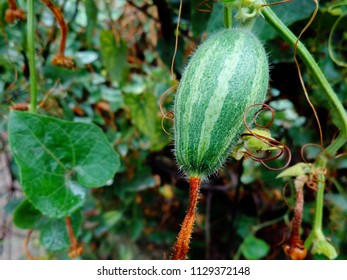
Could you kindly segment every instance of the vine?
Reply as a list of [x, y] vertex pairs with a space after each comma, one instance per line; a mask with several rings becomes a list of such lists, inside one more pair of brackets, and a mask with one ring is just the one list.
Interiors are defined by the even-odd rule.
[[35, 42], [35, 17], [34, 0], [28, 0], [27, 5], [28, 14], [27, 29], [28, 37], [27, 35], [28, 55], [29, 64], [30, 80], [30, 104], [29, 111], [36, 114], [37, 108], [37, 74], [36, 65]]

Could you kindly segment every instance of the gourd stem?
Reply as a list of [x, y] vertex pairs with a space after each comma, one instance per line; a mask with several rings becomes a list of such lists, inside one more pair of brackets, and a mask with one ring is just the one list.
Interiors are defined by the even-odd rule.
[[225, 28], [231, 28], [232, 26], [232, 9], [229, 5], [225, 4], [224, 7], [224, 22]]
[[27, 27], [27, 41], [28, 59], [29, 63], [30, 83], [30, 104], [29, 111], [36, 114], [37, 108], [37, 75], [36, 71], [35, 48], [35, 38], [34, 40], [35, 32], [35, 19], [34, 4], [34, 0], [28, 0], [27, 5], [28, 14]]
[[189, 249], [189, 245], [193, 228], [195, 221], [195, 216], [196, 208], [199, 196], [199, 191], [201, 183], [201, 179], [197, 177], [193, 177], [189, 179], [190, 188], [190, 192], [189, 197], [190, 197], [189, 206], [187, 213], [182, 224], [181, 229], [178, 235], [177, 241], [175, 245], [173, 254], [172, 259], [175, 260], [185, 260], [187, 253]]

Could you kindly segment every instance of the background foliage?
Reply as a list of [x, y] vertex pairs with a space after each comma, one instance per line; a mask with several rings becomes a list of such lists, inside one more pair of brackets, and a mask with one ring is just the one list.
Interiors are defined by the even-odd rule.
[[[86, 188], [84, 202], [71, 217], [75, 233], [84, 247], [83, 259], [167, 259], [186, 211], [188, 200], [188, 185], [177, 169], [172, 152], [173, 147], [172, 138], [161, 128], [160, 96], [174, 84], [169, 71], [173, 53], [179, 0], [120, 0], [116, 1], [78, 0], [54, 1], [62, 10], [69, 27], [66, 54], [74, 58], [77, 66], [74, 71], [51, 65], [50, 61], [58, 49], [60, 32], [53, 16], [41, 1], [35, 1], [37, 29], [35, 34], [39, 88], [40, 113], [68, 121], [98, 124], [120, 157], [120, 166], [115, 176], [100, 188]], [[280, 244], [288, 237], [292, 213], [285, 201], [281, 191], [288, 180], [276, 179], [277, 172], [271, 171], [249, 159], [237, 162], [230, 159], [223, 169], [202, 186], [200, 205], [190, 253], [190, 259], [286, 259]], [[268, 104], [276, 110], [275, 121], [271, 128], [272, 136], [288, 145], [293, 155], [292, 164], [302, 161], [300, 150], [305, 143], [319, 143], [319, 136], [313, 115], [304, 97], [293, 60], [293, 50], [260, 17], [253, 30], [264, 43], [271, 63], [271, 81]], [[0, 0], [0, 100], [0, 127], [2, 152], [8, 152], [7, 139], [8, 116], [11, 106], [28, 102], [29, 80], [25, 22], [7, 23], [3, 20], [8, 1]], [[15, 193], [22, 192], [13, 184], [0, 198], [7, 200], [6, 215], [0, 224], [2, 232], [13, 218], [18, 227], [26, 229], [35, 228], [30, 246], [44, 247], [47, 258], [66, 258], [70, 242], [62, 219], [44, 217], [26, 200], [16, 198]], [[328, 38], [333, 24], [346, 9], [343, 5], [338, 9], [328, 9], [337, 1], [321, 1], [317, 17], [303, 37], [303, 41], [316, 59], [344, 104], [347, 102], [347, 70], [331, 61], [328, 51]], [[347, 158], [342, 157], [330, 163], [324, 217], [324, 231], [337, 249], [341, 259], [347, 259], [347, 211], [346, 178]], [[213, 3], [213, 11], [209, 13], [199, 11], [196, 7], [200, 0], [185, 0], [183, 4], [178, 50], [174, 70], [178, 80], [190, 54], [207, 34], [223, 27], [223, 10], [220, 3]], [[313, 0], [302, 0], [276, 6], [272, 9], [297, 35], [306, 24], [314, 8]], [[324, 138], [327, 144], [335, 132], [331, 120], [331, 112], [326, 110], [320, 92], [309, 72], [302, 66], [305, 82], [323, 124]], [[333, 50], [346, 59], [346, 16], [339, 24], [333, 34]], [[312, 221], [315, 191], [307, 188], [305, 192], [305, 207], [302, 236], [309, 235]], [[172, 110], [173, 94], [168, 94], [163, 103], [164, 112]], [[18, 167], [11, 157], [9, 161], [14, 182], [19, 178]], [[307, 147], [305, 155], [306, 160], [313, 161], [317, 153], [315, 147]], [[289, 206], [293, 204], [293, 191], [289, 185], [285, 192]], [[171, 133], [171, 122], [165, 119], [164, 126]], [[27, 1], [18, 1], [18, 6], [25, 10]], [[27, 141], [14, 143], [23, 147]], [[281, 166], [284, 162], [276, 161], [273, 165]], [[112, 163], [104, 163], [104, 170]], [[321, 258], [318, 254], [307, 258]]]

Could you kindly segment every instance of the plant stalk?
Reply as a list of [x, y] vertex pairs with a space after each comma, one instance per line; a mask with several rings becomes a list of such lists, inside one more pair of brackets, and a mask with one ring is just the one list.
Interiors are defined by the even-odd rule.
[[28, 16], [27, 23], [27, 37], [28, 59], [29, 63], [30, 83], [30, 102], [29, 111], [33, 113], [37, 113], [37, 75], [36, 70], [35, 47], [35, 17], [34, 4], [34, 0], [28, 0], [27, 3]]
[[225, 28], [231, 28], [232, 26], [232, 9], [229, 5], [225, 4], [224, 7], [224, 22]]
[[189, 245], [193, 228], [195, 221], [195, 216], [196, 208], [199, 196], [199, 192], [201, 183], [201, 178], [193, 177], [189, 179], [190, 191], [189, 198], [189, 207], [186, 215], [182, 224], [181, 229], [178, 235], [177, 241], [175, 245], [172, 260], [185, 260], [189, 249]]
[[[322, 230], [323, 209], [324, 203], [325, 179], [326, 181], [325, 175], [322, 173], [317, 176], [318, 181], [317, 186], [318, 188], [315, 200], [315, 213], [312, 230], [305, 242], [305, 247], [308, 248], [317, 240], [326, 240]], [[326, 164], [326, 160], [324, 157], [320, 157], [317, 161], [315, 165], [317, 169], [323, 170], [325, 168]]]

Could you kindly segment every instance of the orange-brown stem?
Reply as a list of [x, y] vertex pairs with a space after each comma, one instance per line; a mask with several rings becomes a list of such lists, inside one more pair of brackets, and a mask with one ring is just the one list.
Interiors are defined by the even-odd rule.
[[185, 260], [187, 253], [189, 249], [189, 245], [194, 224], [195, 220], [195, 216], [196, 208], [199, 196], [199, 191], [201, 183], [201, 179], [197, 177], [193, 177], [189, 179], [190, 188], [189, 201], [189, 207], [181, 227], [181, 229], [178, 235], [177, 241], [175, 245], [173, 254], [172, 259], [175, 260]]
[[70, 217], [65, 217], [66, 224], [68, 233], [70, 240], [71, 245], [69, 251], [69, 257], [71, 258], [75, 258], [83, 254], [83, 247], [80, 245], [79, 245], [74, 233], [71, 220]]
[[15, 10], [17, 9], [16, 1], [14, 0], [8, 0], [8, 2], [10, 9]]
[[304, 203], [303, 188], [304, 181], [300, 182], [296, 181], [296, 203], [294, 211], [294, 215], [292, 221], [292, 226], [290, 238], [288, 243], [283, 245], [284, 252], [294, 260], [301, 260], [305, 258], [307, 253], [306, 249], [303, 242], [300, 237], [300, 229], [302, 221], [302, 216]]
[[5, 17], [6, 22], [11, 23], [12, 23], [16, 20], [25, 20], [26, 18], [25, 12], [21, 9], [18, 8], [15, 0], [8, 0], [9, 8], [6, 10]]
[[33, 229], [30, 229], [28, 232], [26, 237], [24, 241], [24, 251], [27, 258], [31, 260], [38, 260], [41, 258], [35, 257], [31, 254], [29, 249], [28, 247], [31, 235], [33, 231]]
[[53, 4], [51, 0], [42, 0], [46, 5], [52, 12], [57, 21], [59, 26], [61, 30], [61, 39], [60, 43], [59, 56], [64, 56], [68, 28], [63, 15], [61, 11]]

